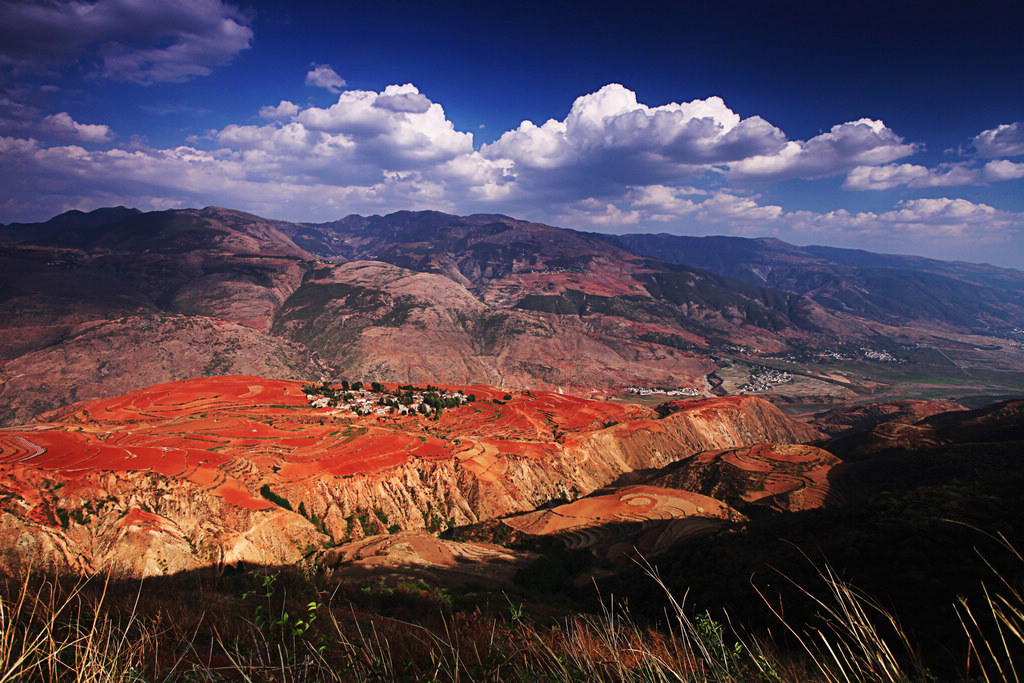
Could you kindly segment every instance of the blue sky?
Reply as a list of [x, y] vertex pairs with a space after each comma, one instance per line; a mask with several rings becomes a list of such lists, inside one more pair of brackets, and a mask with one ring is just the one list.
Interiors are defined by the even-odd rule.
[[224, 3], [219, 0], [81, 0], [75, 3], [0, 0], [0, 222], [43, 220], [63, 211], [121, 204], [146, 210], [215, 204], [288, 220], [317, 221], [404, 209], [436, 209], [455, 213], [494, 212], [590, 231], [775, 236], [800, 244], [814, 243], [1024, 266], [1024, 5], [1018, 2], [805, 3], [728, 0], [661, 3], [559, 2]]

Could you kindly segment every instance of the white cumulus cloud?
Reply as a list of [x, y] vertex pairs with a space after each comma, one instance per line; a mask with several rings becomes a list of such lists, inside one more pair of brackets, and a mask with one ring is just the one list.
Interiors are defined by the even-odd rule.
[[844, 183], [843, 187], [847, 189], [860, 190], [883, 190], [908, 184], [918, 179], [929, 175], [929, 170], [923, 166], [911, 164], [893, 164], [881, 166], [859, 166], [850, 171]]
[[782, 206], [772, 205], [759, 205], [754, 199], [721, 192], [702, 202], [698, 207], [698, 218], [707, 222], [727, 222], [744, 226], [768, 224], [778, 220], [784, 213]]
[[333, 93], [339, 92], [341, 88], [346, 86], [347, 82], [337, 74], [331, 66], [324, 64], [318, 64], [306, 74], [305, 81], [306, 85], [324, 88]]
[[[377, 173], [372, 181], [348, 184], [324, 182], [281, 166], [280, 160], [260, 151], [202, 150], [191, 147], [134, 150], [116, 149], [91, 151], [75, 145], [48, 147], [33, 139], [0, 137], [0, 172], [6, 181], [0, 185], [0, 206], [11, 206], [12, 200], [18, 200], [20, 212], [57, 212], [71, 208], [90, 208], [120, 204], [149, 208], [219, 204], [244, 209], [264, 216], [308, 220], [329, 220], [354, 212], [380, 213], [403, 206], [418, 209], [454, 210], [454, 205], [444, 196], [443, 185], [417, 174]], [[46, 196], [39, 195], [38, 187], [47, 187]]]
[[108, 125], [78, 123], [67, 111], [48, 116], [0, 103], [0, 120], [9, 119], [11, 136], [0, 140], [0, 220], [44, 219], [64, 209], [123, 204], [147, 208], [218, 204], [291, 220], [329, 220], [351, 213], [379, 213], [402, 209], [432, 209], [455, 212], [498, 212], [562, 225], [611, 231], [661, 229], [727, 233], [815, 234], [999, 239], [1024, 227], [1023, 215], [962, 199], [913, 199], [875, 211], [787, 211], [780, 201], [763, 201], [742, 186], [745, 182], [846, 174], [847, 189], [914, 188], [988, 183], [1024, 177], [1024, 164], [1004, 159], [966, 161], [934, 168], [896, 161], [917, 149], [880, 122], [866, 119], [844, 123], [806, 141], [788, 141], [783, 132], [757, 116], [743, 118], [717, 97], [651, 107], [638, 101], [634, 92], [615, 84], [576, 99], [563, 120], [551, 119], [540, 125], [525, 121], [490, 144], [475, 148], [472, 133], [458, 130], [440, 105], [409, 83], [374, 90], [343, 90], [329, 106], [305, 106], [286, 100], [259, 108], [260, 121], [230, 124], [181, 146], [157, 150], [137, 143], [118, 146]]
[[563, 205], [560, 209], [555, 221], [563, 225], [572, 225], [591, 228], [619, 230], [625, 227], [637, 225], [642, 217], [641, 211], [635, 210], [623, 210], [611, 202], [604, 201], [594, 198], [589, 198]]
[[564, 121], [552, 119], [539, 126], [528, 120], [480, 150], [487, 158], [511, 160], [522, 184], [531, 187], [563, 187], [568, 193], [597, 194], [604, 192], [626, 192], [630, 186], [670, 183], [703, 174], [713, 165], [777, 151], [786, 141], [783, 132], [757, 116], [744, 119], [727, 107], [720, 97], [650, 107], [637, 101], [635, 93], [619, 84], [610, 84], [593, 93], [577, 97]]
[[660, 222], [669, 221], [694, 212], [698, 205], [693, 201], [683, 197], [698, 195], [707, 193], [693, 188], [679, 188], [662, 185], [652, 185], [634, 188], [625, 196], [630, 206], [643, 212], [645, 219]]
[[1024, 177], [1024, 163], [1018, 163], [1005, 160], [994, 160], [987, 163], [983, 169], [983, 175], [986, 182], [991, 182], [1016, 179]]
[[978, 156], [991, 158], [996, 157], [1016, 156], [1024, 154], [1024, 122], [1016, 122], [1009, 124], [1003, 124], [993, 129], [985, 130], [972, 139], [972, 147]]
[[880, 121], [866, 118], [833, 126], [829, 132], [820, 134], [806, 141], [791, 141], [774, 153], [752, 156], [731, 164], [727, 175], [733, 181], [774, 181], [792, 178], [819, 178], [846, 172], [856, 167], [884, 164], [915, 153], [919, 149], [918, 145], [905, 143], [902, 138]]
[[1011, 234], [1024, 230], [1024, 214], [1000, 210], [988, 205], [959, 198], [919, 198], [899, 201], [894, 209], [880, 213], [870, 212], [853, 213], [843, 210], [821, 213], [803, 211], [787, 214], [784, 218], [790, 226], [799, 231], [887, 237], [896, 236], [919, 238], [956, 240], [969, 239], [988, 242], [1008, 240]]
[[[382, 92], [355, 90], [342, 93], [335, 104], [327, 108], [310, 107], [298, 114], [295, 120], [308, 130], [331, 135], [339, 135], [358, 143], [356, 153], [359, 161], [397, 170], [421, 167], [448, 161], [460, 155], [474, 153], [472, 133], [458, 132], [447, 118], [441, 105], [429, 101], [411, 84], [389, 86]], [[381, 98], [390, 103], [403, 96], [409, 96], [409, 101], [422, 102], [426, 107], [417, 107], [416, 111], [376, 105]]]
[[849, 173], [843, 187], [854, 190], [884, 190], [902, 186], [914, 188], [943, 187], [970, 185], [980, 185], [1024, 177], [1024, 163], [1018, 163], [1006, 160], [995, 160], [979, 167], [972, 167], [965, 164], [949, 164], [933, 169], [918, 165], [907, 164], [857, 167]]
[[419, 114], [426, 113], [429, 109], [431, 104], [429, 99], [418, 92], [403, 92], [395, 94], [386, 94], [378, 96], [372, 106], [396, 112], [401, 112]]
[[260, 108], [259, 113], [259, 117], [267, 119], [286, 119], [296, 115], [299, 111], [298, 105], [286, 100], [282, 100], [278, 105], [274, 106], [268, 105]]
[[66, 111], [45, 117], [39, 125], [40, 129], [55, 137], [86, 143], [100, 143], [110, 141], [114, 136], [113, 132], [107, 125], [99, 124], [84, 124], [74, 121]]
[[978, 222], [991, 220], [998, 212], [993, 207], [983, 204], [978, 204], [962, 199], [936, 198], [923, 198], [901, 201], [897, 210], [882, 214], [880, 218], [895, 223], [943, 223], [968, 221]]
[[[85, 205], [88, 198], [106, 197], [115, 202], [150, 207], [162, 197], [193, 205], [224, 204], [270, 215], [322, 221], [353, 212], [376, 212], [406, 208], [426, 208], [452, 211], [467, 202], [495, 202], [508, 196], [511, 180], [508, 161], [486, 159], [473, 148], [472, 134], [456, 131], [441, 107], [409, 85], [393, 86], [381, 91], [345, 91], [332, 106], [302, 108], [287, 101], [263, 109], [263, 125], [232, 124], [194, 141], [193, 145], [167, 149], [110, 149], [91, 151], [79, 146], [49, 146], [34, 139], [6, 137], [0, 155], [0, 206], [46, 187], [52, 206]], [[51, 124], [66, 134], [77, 133], [76, 142], [101, 139], [109, 129], [83, 126], [65, 115], [54, 117]], [[212, 141], [216, 149], [199, 149], [205, 139]], [[147, 201], [129, 199], [134, 194]]]

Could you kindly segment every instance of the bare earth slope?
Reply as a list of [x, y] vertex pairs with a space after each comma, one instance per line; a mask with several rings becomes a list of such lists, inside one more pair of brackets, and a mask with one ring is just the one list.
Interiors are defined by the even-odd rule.
[[612, 561], [627, 557], [656, 557], [683, 540], [720, 529], [729, 522], [747, 521], [745, 515], [796, 512], [839, 502], [830, 477], [840, 461], [827, 451], [811, 446], [786, 443], [765, 443], [737, 448], [705, 450], [645, 471], [629, 473], [589, 496], [523, 515], [513, 516], [455, 531], [455, 536], [469, 540], [500, 539], [533, 542], [551, 538], [570, 550], [585, 550]]
[[69, 335], [60, 343], [22, 355], [6, 363], [0, 372], [0, 424], [16, 424], [28, 422], [37, 415], [82, 399], [116, 395], [170, 379], [208, 376], [228, 372], [283, 378], [317, 376], [322, 369], [300, 345], [268, 336], [248, 327], [199, 316], [148, 314], [98, 322]]
[[60, 230], [42, 229], [37, 239], [0, 248], [0, 425], [25, 421], [37, 413], [76, 400], [110, 396], [163, 381], [221, 373], [253, 373], [280, 377], [317, 376], [312, 352], [268, 334], [275, 312], [301, 281], [306, 253], [297, 247], [270, 222], [248, 214], [211, 208], [143, 214], [129, 211], [97, 212], [96, 220], [57, 221]]
[[461, 284], [441, 275], [415, 272], [380, 262], [359, 261], [337, 266], [327, 264], [317, 267], [283, 305], [276, 320], [273, 332], [321, 351], [319, 356], [346, 375], [387, 381], [426, 382], [440, 377], [452, 382], [586, 391], [651, 381], [671, 385], [701, 386], [701, 379], [716, 366], [707, 358], [695, 353], [629, 340], [584, 326], [546, 319], [520, 310], [497, 309], [483, 303]]
[[609, 332], [629, 328], [629, 335], [683, 348], [706, 347], [708, 339], [755, 340], [769, 346], [816, 333], [871, 334], [858, 321], [837, 319], [812, 301], [724, 278], [713, 273], [643, 257], [595, 236], [497, 215], [452, 216], [441, 212], [403, 212], [382, 216], [351, 216], [333, 223], [285, 227], [285, 231], [298, 245], [324, 258], [375, 259], [423, 272], [439, 273], [464, 285], [488, 305], [578, 319]]
[[811, 421], [815, 427], [828, 434], [834, 436], [850, 431], [863, 431], [885, 423], [893, 422], [907, 424], [912, 424], [929, 416], [957, 410], [966, 410], [965, 406], [949, 401], [902, 400], [843, 406], [813, 415]]
[[899, 421], [885, 422], [865, 431], [841, 435], [826, 442], [825, 446], [847, 461], [870, 459], [880, 454], [897, 450], [916, 451], [944, 445], [998, 442], [1024, 442], [1024, 400], [1010, 400], [971, 410], [955, 409], [930, 415], [912, 423]]

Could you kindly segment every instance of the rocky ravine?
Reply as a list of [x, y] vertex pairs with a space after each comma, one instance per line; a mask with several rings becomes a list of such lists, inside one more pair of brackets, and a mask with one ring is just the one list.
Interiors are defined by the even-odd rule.
[[699, 452], [774, 442], [805, 442], [822, 436], [815, 430], [787, 418], [770, 404], [749, 396], [686, 402], [663, 418], [646, 408], [590, 401], [547, 392], [514, 392], [484, 386], [462, 387], [476, 402], [445, 410], [437, 421], [423, 416], [359, 416], [310, 407], [300, 383], [237, 375], [159, 385], [113, 399], [85, 402], [43, 416], [36, 425], [0, 431], [0, 568], [9, 572], [26, 563], [79, 572], [115, 571], [127, 575], [143, 576], [241, 562], [267, 564], [290, 563], [343, 542], [374, 534], [421, 529], [433, 531], [534, 509], [553, 499], [582, 497], [632, 470], [662, 466]]

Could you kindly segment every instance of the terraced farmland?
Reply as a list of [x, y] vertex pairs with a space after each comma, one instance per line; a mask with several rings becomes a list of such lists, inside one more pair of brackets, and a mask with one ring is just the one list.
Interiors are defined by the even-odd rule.
[[[586, 496], [628, 471], [665, 465], [705, 450], [776, 441], [810, 439], [818, 434], [755, 398], [727, 398], [679, 403], [666, 416], [640, 406], [586, 400], [549, 392], [507, 391], [487, 386], [441, 387], [474, 395], [477, 400], [430, 415], [360, 415], [339, 409], [311, 407], [301, 382], [234, 376], [195, 379], [155, 386], [114, 398], [81, 403], [42, 415], [33, 424], [0, 430], [0, 530], [12, 549], [3, 563], [29, 560], [88, 572], [113, 567], [130, 574], [149, 574], [208, 565], [291, 562], [364, 537], [410, 530], [438, 531], [535, 509], [551, 501]], [[394, 392], [398, 385], [378, 385], [380, 392]]]

